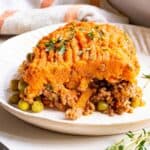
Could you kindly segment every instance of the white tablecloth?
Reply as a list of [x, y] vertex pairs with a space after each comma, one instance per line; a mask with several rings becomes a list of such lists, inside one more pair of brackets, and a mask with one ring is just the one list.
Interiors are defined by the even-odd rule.
[[[7, 112], [0, 106], [0, 142], [1, 142], [7, 146], [11, 150], [105, 150], [106, 147], [122, 137], [122, 135], [106, 136], [97, 136], [93, 137], [89, 136], [75, 136], [56, 133], [36, 127], [26, 123], [23, 121], [18, 119], [12, 115]], [[5, 40], [9, 38], [7, 37], [0, 36], [0, 44], [5, 41]]]

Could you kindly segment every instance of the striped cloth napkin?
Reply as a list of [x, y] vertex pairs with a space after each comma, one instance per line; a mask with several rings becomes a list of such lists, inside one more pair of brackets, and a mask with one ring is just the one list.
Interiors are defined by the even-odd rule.
[[124, 16], [121, 14], [111, 6], [107, 0], [53, 0], [0, 0], [0, 34], [18, 34], [35, 29], [48, 25], [65, 22], [69, 22], [74, 20], [85, 21], [107, 22], [111, 22], [128, 23], [128, 18]]

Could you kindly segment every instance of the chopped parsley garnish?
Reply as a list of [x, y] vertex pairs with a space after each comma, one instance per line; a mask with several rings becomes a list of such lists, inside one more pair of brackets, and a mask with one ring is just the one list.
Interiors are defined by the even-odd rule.
[[[56, 40], [50, 40], [50, 42], [45, 43], [47, 53], [48, 52], [51, 50], [57, 51], [58, 53], [62, 55], [62, 53], [63, 55], [66, 49], [65, 44], [66, 46], [67, 40], [63, 40], [62, 37], [60, 37]], [[59, 45], [61, 46], [58, 46]]]
[[45, 43], [46, 49], [46, 51], [50, 51], [50, 50], [54, 49], [54, 44], [55, 44], [53, 40], [52, 40], [49, 42]]
[[65, 45], [63, 45], [58, 49], [58, 53], [62, 55], [63, 55], [66, 49]]
[[94, 39], [94, 33], [95, 32], [91, 31], [86, 35], [92, 40]]

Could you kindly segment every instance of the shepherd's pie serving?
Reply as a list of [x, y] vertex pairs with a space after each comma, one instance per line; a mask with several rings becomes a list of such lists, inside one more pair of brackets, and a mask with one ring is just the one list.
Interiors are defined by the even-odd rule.
[[73, 22], [59, 28], [41, 39], [33, 49], [33, 52], [27, 55], [27, 59], [21, 65], [18, 72], [18, 78], [11, 81], [11, 88], [14, 93], [10, 98], [10, 103], [17, 103], [19, 108], [23, 110], [31, 109], [34, 112], [40, 112], [45, 107], [47, 107], [65, 112], [65, 117], [68, 119], [76, 119], [83, 115], [87, 115], [97, 111], [111, 115], [115, 114], [121, 114], [125, 112], [132, 112], [134, 108], [143, 105], [141, 89], [137, 85], [136, 78], [139, 72], [140, 68], [137, 58], [135, 48], [131, 39], [126, 33], [114, 25], [106, 24], [99, 24], [91, 22]]

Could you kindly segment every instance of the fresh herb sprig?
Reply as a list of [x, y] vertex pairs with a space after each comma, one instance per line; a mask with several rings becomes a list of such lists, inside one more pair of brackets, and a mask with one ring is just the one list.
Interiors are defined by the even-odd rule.
[[150, 79], [150, 74], [143, 74], [143, 77], [147, 79]]
[[118, 142], [112, 145], [105, 150], [148, 150], [147, 147], [149, 144], [150, 146], [150, 131], [146, 131], [144, 128], [142, 131], [136, 132], [134, 133], [131, 131], [128, 132], [125, 137]]
[[55, 41], [51, 40], [49, 42], [45, 43], [46, 49], [46, 51], [50, 51], [50, 50], [54, 49], [54, 47]]

